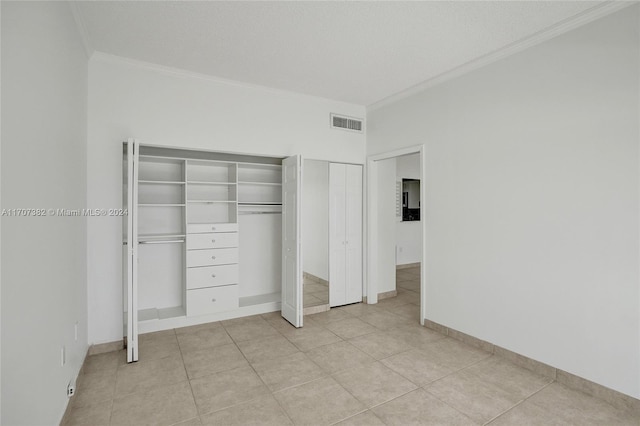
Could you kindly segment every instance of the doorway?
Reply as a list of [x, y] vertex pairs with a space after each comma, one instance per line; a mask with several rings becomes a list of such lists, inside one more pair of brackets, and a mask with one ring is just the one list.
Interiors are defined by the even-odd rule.
[[[379, 299], [398, 294], [398, 289], [412, 285], [414, 290], [419, 290], [420, 305], [419, 316], [420, 325], [424, 325], [426, 315], [426, 240], [425, 211], [426, 189], [425, 150], [424, 145], [420, 145], [371, 156], [367, 160], [367, 241], [367, 303], [377, 303]], [[419, 251], [417, 258], [418, 262], [407, 262], [406, 252], [399, 252], [398, 239], [398, 230], [403, 214], [403, 195], [402, 178], [420, 180], [418, 208], [411, 216], [421, 218], [411, 223], [415, 229], [408, 231], [417, 234], [422, 238], [417, 243]], [[397, 176], [396, 165], [401, 159], [416, 154], [419, 164], [416, 176]], [[412, 284], [408, 284], [409, 273], [414, 275]], [[399, 255], [404, 256], [398, 269]]]

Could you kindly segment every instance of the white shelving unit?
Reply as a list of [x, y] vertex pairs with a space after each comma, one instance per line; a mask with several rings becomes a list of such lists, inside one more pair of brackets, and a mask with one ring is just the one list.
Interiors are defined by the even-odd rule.
[[[124, 199], [135, 219], [127, 220], [124, 242], [128, 249], [125, 276], [126, 297], [125, 304], [125, 333], [132, 349], [128, 351], [128, 361], [137, 360], [137, 334], [279, 310], [281, 297], [282, 225], [282, 158], [231, 154], [143, 145], [131, 140], [125, 146]], [[130, 151], [128, 145], [133, 143], [136, 149]]]

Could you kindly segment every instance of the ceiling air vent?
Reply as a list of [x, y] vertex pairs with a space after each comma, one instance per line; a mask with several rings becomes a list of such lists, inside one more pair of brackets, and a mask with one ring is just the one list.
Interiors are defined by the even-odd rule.
[[346, 130], [362, 133], [363, 129], [363, 120], [355, 118], [333, 114], [331, 114], [331, 127]]

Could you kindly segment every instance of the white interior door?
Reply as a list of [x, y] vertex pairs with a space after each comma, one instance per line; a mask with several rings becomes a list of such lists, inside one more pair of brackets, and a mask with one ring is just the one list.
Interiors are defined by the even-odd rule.
[[345, 264], [346, 268], [345, 273], [346, 277], [345, 296], [345, 303], [348, 304], [362, 301], [363, 288], [362, 265], [363, 259], [362, 250], [363, 206], [363, 187], [362, 166], [356, 165], [347, 165], [345, 172], [345, 238], [346, 242], [345, 247]]
[[284, 318], [296, 327], [303, 327], [303, 302], [301, 240], [301, 214], [302, 160], [301, 156], [292, 156], [282, 161], [282, 200], [283, 204], [282, 223], [282, 295], [281, 313]]
[[362, 166], [354, 165], [331, 163], [329, 176], [330, 208], [329, 270], [330, 294], [330, 306], [333, 307], [362, 301], [362, 197]]
[[329, 288], [329, 303], [331, 307], [344, 305], [347, 304], [346, 299], [346, 241], [345, 237], [346, 233], [345, 199], [346, 177], [346, 164], [330, 163], [329, 172]]
[[137, 209], [138, 201], [138, 156], [139, 146], [138, 142], [133, 139], [129, 139], [127, 146], [127, 206], [128, 210], [126, 239], [127, 247], [127, 287], [126, 291], [127, 303], [126, 331], [127, 343], [127, 362], [133, 362], [138, 360], [138, 285], [137, 279], [138, 275], [137, 267], [138, 245]]

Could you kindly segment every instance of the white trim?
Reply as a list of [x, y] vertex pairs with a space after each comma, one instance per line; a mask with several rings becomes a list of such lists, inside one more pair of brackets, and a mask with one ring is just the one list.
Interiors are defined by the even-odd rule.
[[427, 267], [426, 244], [427, 239], [426, 230], [425, 202], [426, 198], [426, 184], [426, 145], [416, 145], [383, 153], [367, 156], [367, 209], [366, 222], [367, 248], [367, 303], [378, 303], [378, 291], [377, 274], [371, 268], [378, 264], [378, 254], [377, 249], [378, 239], [376, 231], [378, 223], [377, 206], [378, 195], [377, 174], [377, 162], [384, 160], [412, 154], [420, 154], [421, 197], [420, 212], [422, 231], [422, 246], [420, 299], [420, 324], [423, 325], [426, 317], [426, 273]]
[[453, 68], [427, 80], [397, 93], [368, 105], [367, 113], [416, 94], [430, 88], [522, 51], [613, 13], [638, 3], [638, 1], [622, 1], [608, 0], [569, 18], [517, 41]]
[[86, 53], [88, 58], [91, 58], [95, 50], [93, 48], [91, 44], [89, 34], [83, 18], [81, 13], [75, 1], [69, 1], [68, 3], [79, 33], [81, 39]]
[[[95, 51], [90, 59], [94, 60], [122, 64], [152, 71], [171, 76], [182, 78], [198, 79], [214, 83], [261, 91], [282, 96], [320, 101], [327, 101], [348, 106], [365, 107], [361, 104], [358, 104], [317, 96], [265, 86], [238, 81], [186, 70], [128, 58], [98, 51]], [[345, 115], [338, 112], [339, 115]]]

